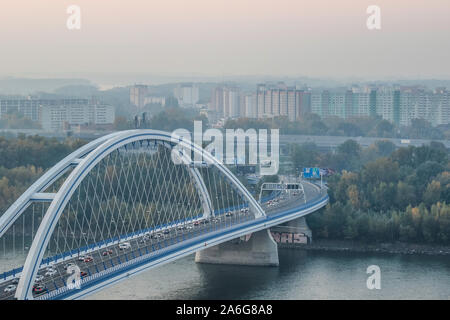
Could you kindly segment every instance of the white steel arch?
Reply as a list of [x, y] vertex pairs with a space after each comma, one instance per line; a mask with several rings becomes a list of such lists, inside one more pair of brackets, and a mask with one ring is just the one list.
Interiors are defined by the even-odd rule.
[[63, 159], [45, 173], [22, 194], [7, 210], [0, 218], [0, 238], [4, 234], [29, 206], [34, 201], [41, 200], [52, 200], [53, 196], [45, 197], [45, 193], [42, 192], [59, 178], [72, 167], [78, 164], [84, 156], [106, 141], [119, 134], [118, 132], [112, 134], [104, 136], [89, 143], [81, 147]]
[[[229, 170], [207, 151], [189, 141], [181, 137], [175, 136], [170, 133], [154, 130], [131, 130], [112, 134], [99, 139], [92, 142], [66, 158], [62, 162], [66, 164], [76, 162], [76, 166], [54, 197], [40, 225], [27, 256], [16, 292], [15, 297], [19, 299], [32, 299], [32, 286], [37, 273], [45, 251], [56, 224], [73, 193], [86, 176], [96, 165], [100, 161], [110, 153], [124, 145], [134, 142], [144, 140], [154, 140], [172, 144], [177, 144], [181, 147], [191, 150], [195, 153], [200, 154], [206, 161], [220, 170], [221, 172], [246, 199], [249, 203], [250, 208], [254, 213], [256, 219], [267, 216], [259, 204], [242, 184]], [[50, 181], [55, 181], [55, 170], [52, 170], [53, 176], [49, 175], [42, 183], [48, 180], [47, 186]], [[199, 182], [200, 192], [207, 195], [207, 190], [203, 188], [205, 183]], [[197, 170], [193, 169], [192, 174], [200, 176]], [[30, 198], [35, 192], [27, 192]], [[63, 167], [63, 164], [58, 164], [57, 167]], [[12, 210], [14, 214], [9, 215], [14, 215], [17, 211]], [[80, 158], [82, 154], [85, 158]]]

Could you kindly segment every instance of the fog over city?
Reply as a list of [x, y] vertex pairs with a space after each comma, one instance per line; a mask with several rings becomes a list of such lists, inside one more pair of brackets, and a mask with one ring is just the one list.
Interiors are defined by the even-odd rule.
[[66, 29], [67, 7], [74, 3], [66, 0], [56, 1], [3, 0], [0, 12], [0, 38], [4, 48], [0, 65], [0, 76], [65, 77], [88, 78], [101, 83], [110, 75], [124, 74], [146, 75], [147, 81], [160, 82], [179, 76], [188, 80], [211, 77], [219, 80], [223, 77], [248, 75], [294, 77], [300, 76], [338, 79], [347, 78], [368, 80], [450, 78], [449, 66], [442, 63], [450, 56], [449, 30], [450, 2], [439, 0], [381, 0], [376, 3], [381, 9], [381, 30], [367, 30], [367, 7], [375, 3], [369, 0], [311, 1], [285, 0], [191, 0], [147, 1], [129, 0], [125, 7], [122, 0], [100, 1], [80, 0], [75, 2], [81, 9], [81, 29], [75, 31]]
[[[147, 313], [207, 318], [216, 315], [264, 315], [279, 318], [282, 310], [302, 317], [304, 308], [294, 300], [450, 299], [450, 0], [25, 0], [0, 0], [0, 308], [3, 300], [174, 300], [150, 305]], [[272, 300], [291, 300], [293, 309], [275, 306]], [[125, 310], [114, 304], [98, 311]]]

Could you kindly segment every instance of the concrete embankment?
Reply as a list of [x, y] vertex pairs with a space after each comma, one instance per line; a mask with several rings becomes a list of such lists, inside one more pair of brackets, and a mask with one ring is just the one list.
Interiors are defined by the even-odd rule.
[[442, 255], [450, 256], [450, 246], [419, 244], [404, 243], [400, 242], [392, 243], [375, 243], [377, 244], [342, 240], [333, 240], [315, 239], [311, 244], [279, 244], [279, 248], [285, 248], [305, 250], [328, 251], [351, 252], [361, 252], [403, 254]]

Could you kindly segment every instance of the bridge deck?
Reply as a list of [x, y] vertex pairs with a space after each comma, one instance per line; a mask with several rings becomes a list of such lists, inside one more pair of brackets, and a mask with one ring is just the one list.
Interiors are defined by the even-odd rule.
[[[34, 298], [41, 299], [69, 298], [78, 291], [77, 297], [82, 297], [81, 292], [90, 287], [97, 287], [102, 283], [109, 286], [118, 275], [124, 275], [118, 281], [132, 274], [169, 261], [173, 260], [173, 256], [177, 254], [184, 256], [204, 248], [259, 230], [296, 218], [301, 210], [305, 211], [303, 215], [308, 213], [307, 209], [317, 206], [322, 207], [328, 198], [326, 193], [320, 192], [317, 187], [310, 184], [304, 184], [307, 204], [302, 196], [283, 196], [277, 200], [277, 204], [269, 206], [266, 202], [263, 206], [268, 216], [262, 219], [254, 219], [253, 215], [247, 210], [234, 210], [231, 214], [225, 213], [217, 215], [206, 223], [202, 221], [193, 221], [165, 228], [153, 233], [153, 236], [147, 236], [143, 233], [126, 240], [121, 240], [121, 244], [125, 241], [129, 244], [129, 248], [125, 249], [119, 248], [118, 241], [79, 253], [54, 262], [48, 261], [42, 265], [39, 271], [36, 283], [42, 285], [46, 288], [42, 294], [33, 294]], [[83, 273], [81, 284], [82, 290], [68, 290], [65, 282], [69, 276], [67, 273], [66, 268], [69, 263], [76, 264]], [[0, 299], [14, 299], [15, 290], [4, 290], [15, 282], [14, 277], [0, 283]], [[80, 257], [91, 257], [84, 260]]]

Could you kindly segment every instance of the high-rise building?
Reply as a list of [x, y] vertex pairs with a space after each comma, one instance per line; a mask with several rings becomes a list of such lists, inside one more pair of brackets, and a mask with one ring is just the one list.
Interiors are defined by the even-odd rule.
[[297, 105], [296, 116], [297, 120], [298, 120], [304, 117], [304, 115], [311, 112], [311, 92], [302, 90], [298, 90], [300, 91], [297, 91], [297, 101], [298, 101]]
[[297, 103], [298, 105], [296, 90], [294, 89], [290, 89], [286, 91], [287, 93], [287, 114], [288, 118], [290, 121], [294, 121], [297, 119], [297, 115], [296, 113], [298, 108]]
[[4, 99], [0, 100], [0, 118], [4, 117], [6, 113], [16, 112], [21, 114], [33, 121], [39, 122], [44, 130], [51, 131], [58, 131], [63, 130], [71, 125], [113, 125], [115, 118], [115, 111], [112, 106], [101, 104], [95, 101], [91, 101], [87, 99]]
[[256, 104], [257, 97], [256, 93], [251, 93], [253, 94], [248, 94], [244, 95], [244, 108], [240, 107], [245, 110], [244, 112], [244, 116], [248, 118], [257, 118], [258, 115], [257, 110], [257, 102]]
[[382, 117], [382, 118], [391, 122], [394, 122], [394, 88], [390, 87], [382, 87], [377, 90], [376, 97], [376, 113]]
[[197, 85], [195, 84], [179, 84], [174, 90], [174, 94], [178, 101], [178, 103], [180, 107], [191, 108], [195, 107], [199, 100], [199, 89]]
[[280, 90], [278, 89], [273, 89], [272, 92], [272, 113], [274, 117], [276, 117], [280, 116]]
[[301, 89], [289, 87], [280, 82], [274, 87], [258, 83], [256, 92], [250, 95], [241, 93], [237, 87], [228, 87], [216, 88], [213, 92], [211, 106], [222, 113], [225, 118], [242, 117], [252, 117], [261, 119], [275, 117], [286, 117], [291, 121], [300, 120], [306, 113], [315, 113], [324, 118], [331, 117], [338, 117], [344, 119], [373, 116], [378, 116], [397, 125], [404, 126], [410, 126], [412, 119], [423, 119], [428, 121], [433, 125], [448, 124], [450, 119], [449, 102], [449, 91], [444, 88], [437, 88], [434, 92], [421, 87], [373, 86], [342, 88], [319, 90]]
[[84, 126], [93, 125], [98, 126], [113, 125], [115, 118], [115, 114], [114, 107], [107, 105], [89, 102], [89, 103], [60, 104], [50, 105], [41, 105], [41, 111], [40, 122], [43, 129], [49, 131], [61, 131], [71, 126]]
[[229, 88], [228, 87], [224, 89], [224, 110], [223, 114], [225, 118], [234, 118], [239, 117], [240, 113], [240, 91], [239, 89], [235, 87]]
[[263, 118], [265, 114], [265, 96], [266, 86], [264, 85], [258, 85], [257, 88], [257, 117], [259, 118]]
[[245, 112], [241, 109], [241, 105], [244, 101], [239, 88], [235, 87], [222, 86], [214, 89], [212, 93], [211, 102], [211, 111], [215, 111], [216, 115], [220, 116], [224, 118], [234, 118], [242, 116]]
[[311, 93], [311, 112], [316, 114], [320, 116], [323, 116], [322, 107], [322, 93], [317, 91], [315, 91]]
[[222, 87], [217, 87], [213, 89], [211, 96], [211, 103], [210, 105], [211, 111], [215, 112], [219, 117], [224, 115], [223, 114], [223, 109], [224, 101], [223, 103], [224, 93], [224, 88]]
[[444, 88], [437, 88], [435, 93], [436, 97], [435, 101], [436, 109], [436, 118], [435, 125], [439, 125], [448, 124], [450, 123], [450, 91], [449, 91]]
[[[348, 118], [367, 117], [370, 115], [371, 105], [371, 92], [369, 88], [363, 88], [355, 87], [357, 88], [352, 88], [351, 93], [352, 91], [351, 98], [352, 102], [351, 103], [351, 112], [346, 114]], [[350, 95], [347, 94], [345, 99], [350, 99]], [[346, 100], [346, 106], [348, 107], [350, 103]], [[376, 101], [374, 99], [374, 104]]]
[[139, 108], [143, 108], [145, 105], [145, 98], [148, 94], [149, 93], [148, 86], [146, 85], [134, 85], [134, 86], [130, 88], [130, 103], [135, 106]]
[[269, 87], [263, 84], [257, 85], [256, 100], [257, 118], [268, 118], [281, 116], [286, 117], [291, 121], [294, 121], [301, 118], [305, 114], [311, 111], [311, 92], [288, 87], [283, 83], [278, 83], [276, 87]]

